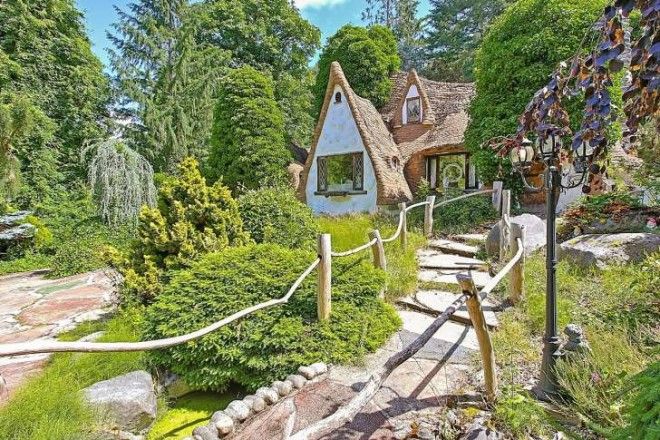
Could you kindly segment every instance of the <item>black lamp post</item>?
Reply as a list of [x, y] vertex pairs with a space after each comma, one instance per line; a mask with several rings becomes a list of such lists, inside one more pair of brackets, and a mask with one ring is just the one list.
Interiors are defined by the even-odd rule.
[[557, 261], [556, 246], [556, 212], [557, 202], [560, 190], [574, 188], [584, 183], [588, 168], [586, 164], [593, 150], [586, 142], [576, 152], [577, 157], [574, 161], [574, 168], [582, 173], [577, 182], [573, 181], [565, 186], [562, 182], [562, 174], [559, 162], [559, 156], [561, 148], [561, 139], [553, 135], [544, 140], [539, 139], [536, 148], [530, 140], [525, 138], [520, 147], [513, 149], [509, 155], [515, 170], [521, 174], [523, 182], [527, 190], [537, 192], [542, 190], [544, 186], [536, 187], [529, 185], [525, 178], [524, 172], [530, 167], [536, 157], [540, 158], [545, 165], [544, 178], [544, 185], [546, 192], [547, 243], [546, 258], [547, 281], [546, 286], [546, 323], [545, 327], [543, 355], [539, 388], [541, 397], [548, 398], [557, 394], [557, 387], [554, 369], [557, 360], [561, 355], [560, 345], [561, 341], [557, 331], [557, 295], [556, 272]]

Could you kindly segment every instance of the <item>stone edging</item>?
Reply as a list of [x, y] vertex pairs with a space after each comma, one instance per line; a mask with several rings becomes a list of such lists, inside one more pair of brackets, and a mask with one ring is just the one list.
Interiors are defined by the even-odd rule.
[[303, 388], [307, 382], [328, 372], [328, 367], [323, 361], [307, 366], [298, 367], [298, 374], [289, 375], [284, 381], [274, 381], [270, 387], [261, 387], [253, 395], [249, 395], [240, 400], [235, 400], [229, 403], [225, 410], [214, 413], [208, 424], [195, 428], [191, 437], [187, 437], [183, 440], [217, 440], [225, 437], [235, 432], [240, 425], [254, 415], [263, 411], [280, 400]]

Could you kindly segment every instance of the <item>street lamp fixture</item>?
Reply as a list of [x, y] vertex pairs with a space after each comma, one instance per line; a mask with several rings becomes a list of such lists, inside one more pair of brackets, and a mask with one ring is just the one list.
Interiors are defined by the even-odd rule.
[[[540, 397], [548, 400], [559, 393], [555, 373], [556, 360], [562, 356], [560, 346], [561, 341], [557, 329], [557, 294], [556, 271], [557, 264], [556, 239], [556, 217], [557, 201], [561, 190], [572, 189], [584, 183], [588, 169], [587, 163], [594, 149], [585, 143], [576, 152], [577, 158], [573, 163], [581, 162], [583, 165], [577, 181], [573, 179], [565, 185], [562, 181], [562, 173], [559, 164], [559, 158], [562, 145], [561, 138], [551, 133], [548, 137], [538, 139], [536, 153], [531, 141], [525, 138], [519, 147], [513, 149], [510, 156], [514, 169], [520, 173], [524, 185], [527, 191], [536, 192], [546, 190], [547, 247], [546, 256], [546, 270], [547, 274], [546, 291], [546, 312], [543, 355], [541, 370], [541, 376], [538, 388]], [[538, 187], [530, 186], [525, 177], [525, 172], [531, 165], [535, 158], [542, 160], [545, 165], [543, 184]]]

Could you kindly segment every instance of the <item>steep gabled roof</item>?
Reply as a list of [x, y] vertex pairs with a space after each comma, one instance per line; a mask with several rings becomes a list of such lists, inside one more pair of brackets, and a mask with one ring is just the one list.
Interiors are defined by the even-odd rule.
[[[391, 77], [392, 83], [392, 93], [389, 101], [381, 110], [381, 114], [385, 122], [391, 127], [400, 126], [401, 109], [411, 83], [417, 85], [422, 101], [423, 106], [428, 105], [431, 111], [427, 112], [424, 107], [424, 119], [423, 123], [432, 122], [433, 126], [428, 132], [411, 142], [398, 144], [405, 161], [414, 153], [430, 148], [453, 145], [461, 145], [463, 141], [463, 136], [469, 120], [468, 113], [469, 104], [475, 93], [474, 83], [453, 83], [433, 81], [419, 76], [413, 69], [411, 72], [397, 72]], [[427, 121], [427, 113], [430, 115]]]
[[377, 182], [377, 204], [390, 204], [412, 200], [412, 195], [403, 173], [403, 162], [398, 148], [391, 134], [384, 123], [381, 115], [369, 100], [359, 97], [351, 88], [338, 62], [333, 62], [330, 69], [330, 75], [323, 105], [319, 119], [315, 130], [312, 145], [305, 166], [300, 187], [301, 196], [304, 200], [309, 171], [313, 162], [321, 132], [324, 124], [335, 86], [339, 85], [343, 90], [365, 148], [373, 165]]

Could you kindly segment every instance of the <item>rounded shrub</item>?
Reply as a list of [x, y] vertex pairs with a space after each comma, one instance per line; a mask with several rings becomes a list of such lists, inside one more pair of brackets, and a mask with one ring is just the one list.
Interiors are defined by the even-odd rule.
[[[475, 57], [476, 95], [470, 106], [470, 121], [465, 137], [467, 147], [473, 155], [482, 180], [489, 182], [497, 179], [501, 166], [509, 167], [508, 161], [501, 161], [491, 149], [483, 146], [485, 142], [497, 136], [508, 136], [516, 133], [518, 125], [518, 118], [536, 91], [545, 85], [558, 64], [574, 55], [579, 49], [585, 35], [590, 29], [608, 2], [607, 0], [520, 0], [511, 5], [489, 28]], [[584, 108], [582, 99], [565, 105], [571, 116], [571, 128], [577, 128]]]
[[[384, 284], [385, 274], [366, 261], [351, 259], [333, 260], [333, 298], [331, 319], [327, 322], [317, 321], [316, 292], [317, 277], [313, 274], [307, 278], [286, 304], [260, 311], [197, 340], [187, 344], [152, 353], [153, 361], [180, 375], [193, 388], [223, 390], [232, 382], [254, 389], [292, 373], [301, 365], [320, 361], [344, 363], [354, 361], [383, 344], [401, 323], [396, 311], [377, 297]], [[144, 340], [175, 336], [197, 330], [241, 310], [267, 300], [284, 296], [294, 282], [315, 257], [313, 253], [301, 250], [290, 250], [274, 244], [256, 244], [247, 246], [228, 248], [220, 252], [207, 255], [189, 268], [178, 272], [146, 312]]]
[[243, 227], [257, 243], [273, 243], [294, 249], [314, 249], [319, 228], [310, 208], [298, 200], [290, 188], [282, 187], [266, 187], [261, 189], [248, 191], [238, 199], [240, 212], [243, 222]]

